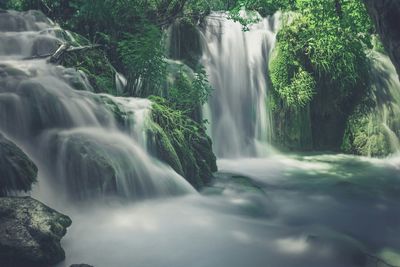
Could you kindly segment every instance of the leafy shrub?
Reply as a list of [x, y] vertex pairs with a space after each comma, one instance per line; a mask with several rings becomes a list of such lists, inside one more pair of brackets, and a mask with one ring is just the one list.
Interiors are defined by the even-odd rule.
[[166, 64], [164, 58], [164, 51], [162, 43], [162, 35], [160, 30], [156, 27], [148, 23], [141, 33], [131, 34], [126, 33], [121, 41], [119, 41], [117, 50], [121, 60], [123, 63], [129, 80], [128, 89], [130, 95], [147, 96], [152, 94], [159, 95], [165, 75], [166, 69]]
[[[339, 11], [335, 1], [317, 0], [297, 0], [297, 7], [300, 12], [287, 18], [282, 29], [278, 34], [278, 39], [276, 53], [270, 63], [272, 84], [287, 105], [294, 106], [303, 106], [312, 99], [312, 87], [327, 86], [335, 89], [335, 102], [340, 103], [352, 96], [360, 88], [366, 88], [368, 80], [367, 58], [364, 51], [369, 39], [359, 37], [367, 34], [372, 26], [366, 18], [366, 10], [361, 8], [361, 1], [344, 1]], [[289, 97], [290, 93], [295, 95]]]
[[311, 101], [315, 90], [316, 83], [314, 77], [302, 67], [300, 63], [296, 59], [294, 54], [288, 49], [290, 47], [282, 45], [278, 47], [275, 55], [270, 64], [270, 70], [271, 80], [277, 93], [287, 106], [294, 107], [302, 107]]
[[193, 75], [195, 76], [193, 80], [190, 79], [186, 73], [181, 70], [178, 72], [178, 76], [175, 81], [174, 86], [168, 90], [168, 94], [167, 98], [173, 107], [174, 108], [182, 111], [186, 114], [191, 113], [196, 108], [206, 103], [212, 89], [208, 82], [207, 76], [205, 71], [202, 67]]
[[199, 188], [210, 181], [213, 172], [217, 171], [216, 160], [211, 147], [211, 140], [206, 134], [204, 125], [197, 123], [184, 114], [182, 111], [172, 109], [169, 102], [161, 97], [151, 96], [152, 103], [152, 119], [149, 126], [149, 147], [157, 157], [170, 165], [177, 172], [185, 177], [194, 187]]

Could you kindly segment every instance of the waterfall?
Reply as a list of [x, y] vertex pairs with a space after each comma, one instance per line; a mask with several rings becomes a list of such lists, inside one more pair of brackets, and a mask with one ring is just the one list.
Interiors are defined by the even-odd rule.
[[213, 140], [216, 156], [223, 158], [254, 157], [261, 156], [267, 152], [268, 148], [267, 144], [272, 134], [271, 115], [267, 105], [268, 82], [267, 77], [269, 59], [275, 44], [276, 34], [279, 28], [280, 17], [279, 13], [267, 18], [260, 18], [260, 22], [250, 26], [249, 31], [244, 32], [240, 24], [228, 19], [226, 13], [212, 13], [205, 21], [205, 25], [203, 29], [203, 54], [202, 63], [205, 67], [211, 84], [214, 90], [204, 113], [205, 117], [210, 121], [210, 132]]
[[[180, 194], [194, 191], [188, 183], [168, 166], [150, 156], [147, 151], [146, 130], [146, 121], [150, 119], [150, 110], [151, 102], [145, 99], [116, 97], [104, 94], [93, 93], [86, 77], [82, 72], [54, 65], [37, 57], [54, 53], [62, 43], [66, 42], [69, 34], [63, 31], [41, 13], [36, 11], [22, 12], [0, 12], [0, 130], [13, 138], [33, 159], [39, 168], [39, 187], [44, 186], [56, 191], [57, 198], [64, 196], [71, 199], [83, 199], [113, 195], [129, 198], [139, 198]], [[124, 87], [125, 79], [118, 73], [115, 79], [119, 89]]]
[[389, 144], [393, 153], [400, 153], [400, 142], [399, 138], [400, 134], [400, 82], [395, 67], [388, 56], [384, 54], [374, 51], [370, 51], [371, 67], [371, 77], [373, 98], [376, 103], [375, 110], [370, 120], [375, 121], [381, 124], [385, 132], [389, 142]]

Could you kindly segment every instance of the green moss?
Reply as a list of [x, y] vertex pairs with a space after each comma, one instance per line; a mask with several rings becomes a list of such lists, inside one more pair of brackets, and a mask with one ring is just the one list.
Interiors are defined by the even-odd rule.
[[114, 95], [121, 94], [117, 90], [115, 82], [115, 77], [116, 73], [114, 68], [108, 60], [104, 52], [99, 49], [89, 49], [91, 50], [86, 50], [67, 53], [63, 58], [61, 64], [66, 67], [73, 68], [81, 71], [85, 73], [88, 78], [91, 85], [96, 93], [106, 93]]
[[185, 175], [184, 174], [180, 160], [170, 140], [167, 135], [159, 125], [155, 123], [150, 123], [148, 133], [149, 139], [154, 149], [153, 153], [160, 159], [172, 167], [175, 171], [181, 175]]
[[290, 47], [286, 44], [282, 44], [277, 47], [273, 57], [270, 63], [270, 72], [272, 84], [279, 96], [288, 107], [302, 107], [309, 103], [311, 100], [315, 91], [316, 82], [313, 76], [303, 68], [296, 58], [292, 51], [290, 51]]
[[274, 128], [273, 143], [278, 147], [285, 150], [307, 150], [312, 150], [313, 146], [312, 139], [311, 118], [310, 109], [309, 105], [302, 107], [297, 107], [289, 108], [282, 104], [278, 103], [273, 111], [274, 121]]
[[204, 126], [194, 121], [180, 111], [172, 109], [167, 101], [161, 97], [149, 97], [153, 101], [152, 108], [152, 119], [149, 123], [149, 136], [153, 137], [149, 139], [149, 146], [156, 156], [171, 166], [176, 171], [182, 175], [195, 187], [199, 188], [210, 181], [213, 173], [217, 170], [215, 154], [213, 154], [211, 140], [206, 134]]
[[297, 13], [288, 14], [284, 17], [283, 26], [277, 37], [277, 44], [269, 65], [272, 88], [270, 97], [274, 102], [275, 139], [277, 143], [286, 148], [299, 150], [340, 150], [347, 120], [353, 111], [355, 106], [368, 91], [369, 79], [369, 62], [366, 55], [364, 42], [369, 40], [357, 37], [364, 31], [347, 19], [348, 14], [338, 15], [332, 7], [332, 3], [327, 1], [314, 0], [310, 1], [302, 1]]
[[374, 109], [369, 109], [365, 107], [363, 103], [357, 107], [354, 113], [350, 117], [347, 123], [347, 126], [343, 140], [342, 147], [341, 147], [344, 152], [359, 155], [381, 157], [386, 156], [392, 152], [391, 150], [390, 141], [381, 120], [376, 115]]
[[32, 185], [36, 180], [38, 170], [36, 166], [22, 150], [18, 147], [14, 143], [7, 139], [0, 133], [0, 171], [1, 175], [0, 184], [0, 196], [4, 196], [11, 192], [22, 191], [28, 192], [27, 191], [31, 190]]

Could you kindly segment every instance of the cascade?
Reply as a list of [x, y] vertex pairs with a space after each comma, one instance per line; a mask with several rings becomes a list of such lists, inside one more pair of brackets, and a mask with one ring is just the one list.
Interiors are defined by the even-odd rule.
[[280, 12], [267, 18], [260, 18], [260, 22], [250, 26], [249, 31], [243, 31], [241, 24], [228, 19], [227, 14], [215, 12], [206, 18], [203, 30], [203, 54], [202, 63], [205, 67], [211, 84], [214, 90], [208, 104], [205, 108], [204, 115], [210, 122], [210, 133], [212, 137], [216, 155], [221, 158], [255, 157], [264, 155], [268, 149], [268, 141], [272, 134], [271, 115], [267, 105], [268, 81], [267, 82], [268, 64], [274, 45], [280, 22]]
[[374, 120], [381, 123], [385, 131], [390, 143], [391, 149], [394, 153], [400, 153], [400, 142], [399, 138], [400, 134], [400, 82], [395, 67], [388, 56], [384, 54], [375, 51], [371, 51], [370, 58], [372, 63], [371, 66], [371, 76], [373, 97], [376, 104], [375, 112], [370, 120]]
[[[10, 136], [28, 153], [39, 167], [39, 189], [43, 184], [57, 192], [57, 197], [64, 196], [73, 199], [83, 199], [113, 195], [129, 198], [139, 198], [180, 194], [195, 191], [188, 183], [168, 166], [150, 156], [147, 150], [145, 122], [149, 119], [151, 102], [145, 99], [116, 97], [104, 94], [94, 94], [84, 73], [48, 63], [45, 59], [37, 57], [54, 53], [69, 36], [41, 13], [36, 11], [22, 12], [9, 11], [0, 13], [0, 109], [0, 131]], [[116, 74], [117, 87], [122, 89], [126, 82], [122, 75]], [[86, 90], [76, 90], [82, 87]]]

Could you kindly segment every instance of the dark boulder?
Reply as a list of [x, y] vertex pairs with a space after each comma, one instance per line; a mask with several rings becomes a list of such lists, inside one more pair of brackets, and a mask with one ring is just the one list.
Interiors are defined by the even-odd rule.
[[43, 267], [51, 266], [65, 259], [65, 254], [60, 244], [60, 240], [66, 233], [66, 228], [70, 226], [72, 222], [70, 218], [48, 207], [36, 200], [29, 197], [6, 197], [0, 199], [0, 262], [2, 267]]
[[32, 183], [36, 182], [37, 173], [38, 169], [35, 165], [23, 151], [16, 145], [12, 142], [6, 138], [0, 133], [0, 196], [5, 195], [10, 192], [15, 191], [30, 191]]

